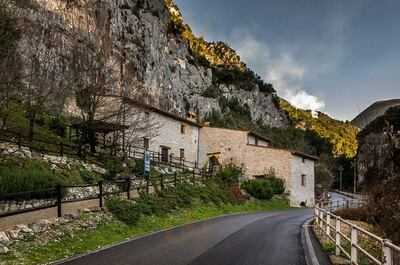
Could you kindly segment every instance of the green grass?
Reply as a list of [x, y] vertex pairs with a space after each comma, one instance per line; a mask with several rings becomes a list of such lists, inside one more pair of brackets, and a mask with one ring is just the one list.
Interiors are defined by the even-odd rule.
[[97, 229], [93, 231], [84, 231], [72, 236], [64, 236], [60, 241], [53, 241], [43, 246], [36, 246], [26, 247], [26, 245], [16, 246], [16, 254], [9, 254], [2, 257], [4, 264], [42, 264], [68, 257], [88, 252], [115, 243], [131, 238], [133, 238], [153, 232], [177, 226], [226, 214], [239, 213], [245, 213], [289, 209], [288, 201], [281, 199], [273, 199], [269, 201], [257, 201], [236, 205], [227, 204], [219, 206], [211, 205], [197, 205], [191, 209], [181, 210], [171, 214], [162, 217], [150, 216], [143, 216], [135, 226], [129, 226], [114, 219], [110, 222], [99, 225]]

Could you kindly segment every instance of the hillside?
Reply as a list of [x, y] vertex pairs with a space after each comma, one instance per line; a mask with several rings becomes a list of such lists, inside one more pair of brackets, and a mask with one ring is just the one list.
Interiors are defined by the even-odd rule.
[[385, 114], [386, 111], [391, 107], [400, 105], [400, 99], [392, 99], [390, 100], [378, 101], [369, 106], [369, 107], [362, 112], [355, 118], [353, 119], [351, 123], [355, 126], [363, 130], [366, 126], [377, 118]]
[[[210, 121], [212, 126], [253, 129], [272, 137], [279, 147], [298, 149], [317, 154], [322, 153], [315, 149], [315, 142], [327, 139], [333, 146], [333, 154], [353, 157], [356, 148], [355, 139], [356, 131], [349, 125], [335, 120], [323, 114], [316, 120], [308, 111], [298, 110], [278, 98], [272, 85], [264, 81], [241, 61], [240, 56], [230, 47], [222, 42], [211, 43], [193, 34], [189, 25], [185, 24], [182, 14], [172, 0], [151, 0], [105, 1], [100, 4], [94, 0], [64, 2], [60, 0], [26, 0], [22, 2], [13, 0], [5, 11], [0, 29], [4, 37], [0, 43], [0, 51], [7, 55], [0, 66], [7, 85], [3, 90], [5, 103], [16, 97], [22, 105], [27, 127], [46, 112], [57, 117], [63, 113], [85, 113], [89, 115], [91, 111], [90, 105], [102, 94], [122, 95], [137, 99], [182, 116], [195, 112], [200, 121]], [[13, 104], [2, 104], [3, 128], [10, 115], [16, 113]], [[307, 138], [301, 131], [305, 128], [310, 129]], [[275, 130], [271, 128], [282, 128], [288, 131]], [[290, 128], [292, 122], [295, 127], [302, 129]]]
[[281, 107], [287, 112], [295, 127], [306, 130], [309, 130], [314, 132], [323, 139], [326, 139], [332, 146], [332, 151], [335, 156], [344, 156], [348, 158], [351, 158], [355, 156], [357, 151], [357, 142], [356, 137], [359, 130], [353, 126], [348, 122], [344, 122], [336, 120], [321, 112], [318, 113], [318, 117], [313, 117], [313, 114], [309, 111], [298, 109], [294, 107], [284, 100], [281, 100]]
[[[279, 107], [273, 86], [264, 82], [242, 62], [236, 52], [222, 42], [210, 43], [199, 37], [194, 36], [189, 26], [185, 24], [178, 8], [172, 1], [156, 0], [124, 0], [112, 1], [80, 0], [74, 1], [48, 0], [40, 1], [32, 0], [16, 1], [9, 1], [8, 14], [15, 23], [3, 25], [7, 31], [16, 33], [4, 43], [0, 43], [6, 47], [15, 47], [14, 58], [10, 58], [10, 65], [2, 65], [14, 79], [23, 98], [26, 94], [22, 86], [28, 89], [34, 86], [43, 86], [53, 89], [39, 89], [48, 108], [58, 112], [65, 110], [69, 111], [83, 90], [97, 93], [129, 96], [182, 116], [192, 113], [197, 114], [200, 120], [212, 112], [224, 113], [225, 108], [219, 103], [227, 101], [237, 101], [240, 106], [249, 110], [249, 114], [253, 122], [261, 120], [265, 125], [273, 127], [287, 127], [289, 123], [286, 115]], [[31, 68], [29, 62], [36, 62], [35, 68]], [[28, 79], [33, 75], [36, 79]], [[76, 91], [79, 86], [82, 91]]]

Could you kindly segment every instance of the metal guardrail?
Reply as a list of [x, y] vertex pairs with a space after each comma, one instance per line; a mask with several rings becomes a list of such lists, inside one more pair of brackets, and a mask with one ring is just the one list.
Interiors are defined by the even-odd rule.
[[400, 265], [400, 247], [395, 245], [388, 240], [380, 237], [360, 227], [349, 222], [334, 214], [328, 209], [323, 209], [316, 205], [314, 214], [316, 228], [332, 242], [335, 244], [335, 254], [338, 256], [343, 255], [351, 261], [351, 264], [360, 265], [367, 265], [371, 264], [380, 265]]

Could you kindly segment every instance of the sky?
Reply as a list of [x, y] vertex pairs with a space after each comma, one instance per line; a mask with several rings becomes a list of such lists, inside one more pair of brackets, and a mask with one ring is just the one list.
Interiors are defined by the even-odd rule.
[[196, 35], [202, 36], [209, 41], [224, 41], [237, 51], [244, 62], [267, 82], [272, 83], [280, 96], [288, 100], [297, 107], [325, 112], [336, 118], [343, 120], [350, 120], [375, 101], [393, 98], [400, 98], [400, 0], [238, 0], [175, 0], [186, 20]]

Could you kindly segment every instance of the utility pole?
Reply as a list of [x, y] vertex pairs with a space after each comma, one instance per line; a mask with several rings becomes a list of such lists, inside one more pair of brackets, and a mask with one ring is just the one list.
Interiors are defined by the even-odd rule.
[[357, 193], [357, 155], [352, 163], [352, 164], [354, 171], [353, 176], [354, 174], [353, 181], [353, 192], [354, 194]]
[[340, 165], [338, 169], [339, 171], [339, 190], [342, 191], [343, 189], [343, 184], [342, 180], [343, 174], [344, 169], [342, 165]]

